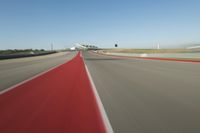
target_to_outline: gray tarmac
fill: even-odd
[[[122,59],[103,56],[96,55],[86,52],[83,53],[86,64],[89,70],[93,80],[111,124],[115,133],[200,133],[200,63],[192,63],[168,61],[149,60],[137,59]]]
[[[65,52],[61,52],[59,53],[53,54],[40,56],[24,58],[11,59],[5,60],[0,60],[0,91],[4,90],[14,85],[30,78],[53,67],[66,62],[73,58],[74,57],[76,53],[74,52],[68,54]]]

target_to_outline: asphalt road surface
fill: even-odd
[[[200,133],[200,63],[192,63],[168,61],[145,60],[139,59],[120,59],[103,56],[99,56],[87,52],[83,53],[87,67],[88,67],[108,117],[115,133]]]
[[[25,83],[18,86],[7,92],[0,95],[0,133],[106,133],[107,129],[102,118],[102,116],[91,85],[85,67],[82,56],[78,53],[72,60],[59,66],[54,69],[43,74]]]
[[[77,54],[72,52],[72,53],[61,52],[59,53],[41,56],[24,58],[13,59],[5,60],[0,60],[0,91],[12,86],[25,80],[36,75],[49,69],[60,64],[64,63],[72,58]]]

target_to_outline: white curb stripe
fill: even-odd
[[[85,63],[84,59],[82,55],[82,51],[81,53],[81,56],[84,62],[87,74],[89,78],[93,91],[97,101],[98,106],[100,110],[101,115],[103,119],[105,127],[106,127],[106,132],[109,133],[114,133],[113,129],[111,125],[105,110],[100,98],[100,97],[94,84],[93,80],[87,67]]]

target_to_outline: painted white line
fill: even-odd
[[[87,74],[89,78],[93,91],[97,101],[98,106],[100,110],[100,112],[104,122],[106,128],[106,132],[109,133],[114,133],[113,129],[111,125],[105,110],[100,98],[100,97],[94,84],[93,80],[87,67],[85,63],[84,59],[82,55],[82,51],[81,54],[81,56],[84,62]]]
[[[198,60],[189,59],[188,57],[188,59],[174,58],[170,58],[154,57],[148,57],[132,56],[123,56],[119,55],[105,54],[99,53],[101,54],[97,53],[91,52],[89,53],[94,54],[98,56],[109,57],[116,59],[131,59],[142,60],[157,61],[167,61],[174,62],[189,63],[200,63],[200,61]]]
[[[63,65],[73,59],[74,57],[73,58],[61,64],[55,66],[47,70],[35,75],[35,76],[28,78],[28,79],[21,82],[8,88],[4,90],[0,91],[0,95],[9,91],[21,85],[34,79],[38,77],[43,75],[44,74],[49,72],[57,68],[58,67],[62,66]]]

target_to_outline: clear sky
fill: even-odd
[[[89,43],[94,44],[100,47],[113,47],[115,43],[119,43],[119,47],[134,48],[150,48],[155,47],[158,42],[161,47],[172,46],[176,46],[181,44],[194,43],[200,43],[200,0],[0,0],[0,49],[19,48],[39,48],[50,49],[50,44],[53,43],[55,48],[60,48],[69,47],[76,43]]]

